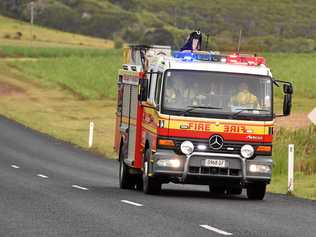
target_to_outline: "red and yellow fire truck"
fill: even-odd
[[[263,199],[272,174],[272,139],[275,116],[285,116],[290,114],[293,89],[291,83],[274,79],[269,68],[265,66],[265,59],[261,57],[235,54],[221,55],[208,52],[172,52],[169,46],[158,46],[132,45],[124,49],[124,63],[118,74],[118,99],[116,117],[115,148],[120,161],[119,177],[120,189],[142,189],[147,194],[156,194],[160,192],[162,184],[171,182],[175,183],[208,185],[211,193],[224,194],[241,194],[244,187],[247,191],[247,196],[251,199]],[[282,115],[276,115],[273,109],[273,90],[282,84],[284,97]]]

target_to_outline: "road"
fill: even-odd
[[[0,117],[0,236],[116,236],[217,236],[301,236],[316,236],[316,202],[282,195],[268,194],[264,201],[248,201],[244,195],[232,197],[216,196],[209,196],[206,187],[201,186],[164,185],[160,196],[149,196],[137,191],[119,190],[117,177],[118,165],[117,161],[107,159],[81,150],[69,145],[33,131],[13,122]]]

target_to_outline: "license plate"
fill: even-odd
[[[210,159],[206,159],[204,162],[204,165],[207,167],[218,167],[222,168],[224,167],[228,167],[228,162],[225,160]]]

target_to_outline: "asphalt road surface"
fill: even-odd
[[[28,129],[20,125],[0,117],[0,236],[116,236],[182,236],[274,236],[316,236],[316,202],[282,195],[267,194],[264,201],[248,201],[244,195],[228,197],[222,196],[210,196],[204,186],[164,185],[160,196],[149,196],[137,191],[119,190],[118,185],[118,162],[88,153],[74,147]]]

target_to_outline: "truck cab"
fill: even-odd
[[[289,115],[291,108],[291,95],[293,91],[291,83],[287,82],[274,80],[269,68],[265,66],[265,59],[261,57],[235,54],[225,55],[216,54],[209,52],[172,52],[169,48],[161,46],[139,47],[129,47],[129,55],[139,55],[138,66],[136,60],[126,60],[125,69],[120,70],[121,85],[119,82],[119,90],[127,90],[127,79],[124,86],[124,77],[134,77],[135,95],[122,93],[118,98],[124,105],[130,104],[128,118],[128,123],[124,123],[122,113],[117,112],[116,134],[116,150],[119,154],[120,168],[120,188],[138,188],[149,194],[158,194],[163,183],[174,183],[208,185],[210,192],[218,194],[241,194],[243,188],[247,189],[247,196],[251,199],[263,199],[266,191],[266,185],[270,183],[272,172],[272,139],[275,114],[273,109],[273,96],[274,88],[283,85],[284,101],[283,116]]]

